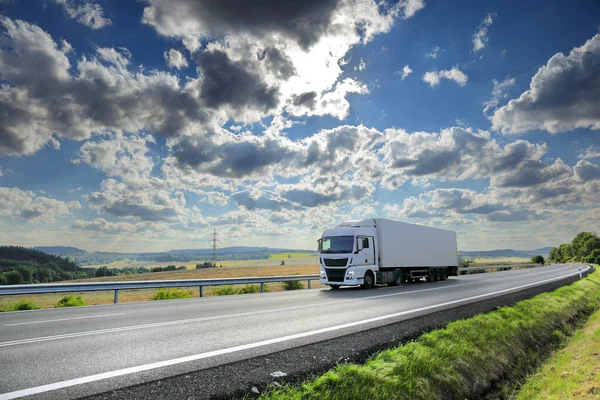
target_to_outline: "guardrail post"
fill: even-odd
[[[262,281],[260,285],[261,285],[260,289],[261,293],[265,293],[264,292],[265,287],[263,282]]]
[[[114,302],[115,304],[118,303],[118,294],[119,290],[117,289],[115,289],[114,292]]]
[[[203,297],[204,295],[204,293],[203,286],[199,286],[199,297]]]
[[[309,280],[311,279],[307,280],[307,288],[310,289],[311,289],[311,280]]]

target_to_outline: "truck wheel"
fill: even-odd
[[[362,288],[367,289],[372,289],[374,286],[374,277],[372,272],[371,271],[367,271],[365,274],[364,279],[364,284],[363,282]]]
[[[403,276],[402,271],[399,270],[401,269],[395,269],[394,272],[393,281],[388,283],[389,286],[399,286],[401,285],[403,280]]]
[[[448,276],[448,270],[447,268],[443,268],[442,271],[442,280],[447,280]]]
[[[342,285],[328,285],[332,288],[330,289],[336,290],[340,289],[340,286]]]
[[[441,281],[442,279],[442,272],[441,268],[436,268],[435,271],[435,280],[437,281]]]
[[[433,268],[429,268],[427,274],[426,281],[429,282],[434,282],[435,280],[435,271]]]

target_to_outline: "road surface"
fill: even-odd
[[[390,324],[446,309],[472,303],[575,276],[582,265],[554,265],[530,269],[453,277],[443,282],[407,284],[401,287],[382,287],[371,290],[344,288],[338,291],[323,289],[164,301],[30,311],[0,314],[0,399],[17,398],[32,396],[36,398],[74,398],[226,364]]]

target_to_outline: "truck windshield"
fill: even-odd
[[[335,236],[331,237],[326,237],[322,238],[321,253],[327,254],[342,253],[352,253],[353,249],[354,240],[354,236]]]

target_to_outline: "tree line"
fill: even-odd
[[[549,262],[562,263],[573,261],[596,264],[600,264],[600,237],[593,233],[589,232],[581,232],[575,236],[571,243],[562,244],[558,247],[552,249],[549,254]]]

